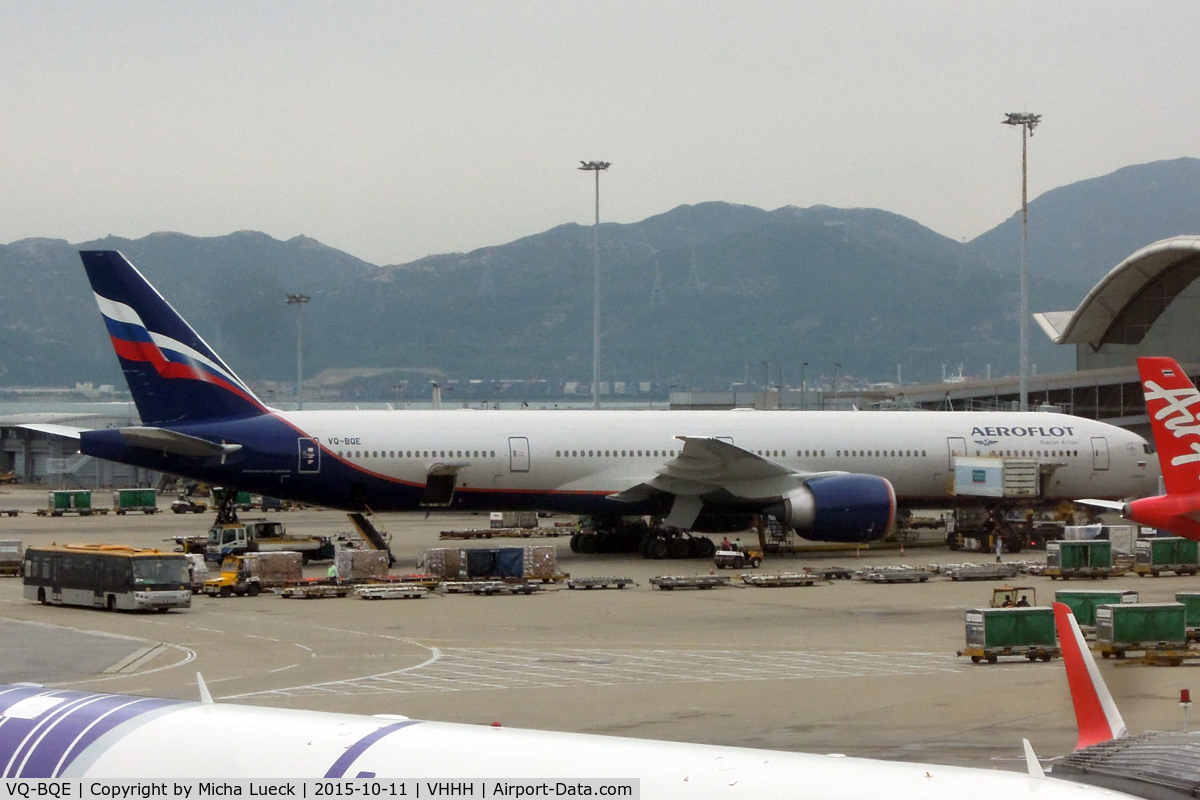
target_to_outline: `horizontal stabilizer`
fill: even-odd
[[[79,439],[81,433],[87,430],[71,426],[52,424],[44,424],[33,423],[29,424],[21,424],[14,427],[16,427],[32,431],[69,438]]]
[[[1117,511],[1123,511],[1126,504],[1119,501],[1111,501],[1099,499],[1080,499],[1073,501],[1079,504],[1107,509]]]
[[[119,433],[129,445],[188,457],[224,457],[241,449],[243,445],[212,442],[204,439],[160,428],[150,427],[119,428]]]

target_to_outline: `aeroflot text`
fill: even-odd
[[[990,437],[1001,436],[1029,437],[1033,436],[1050,437],[1074,436],[1073,426],[1058,426],[1047,428],[1038,426],[1018,427],[974,427],[971,436],[986,436]]]

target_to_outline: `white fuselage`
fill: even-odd
[[[954,455],[1033,458],[1052,471],[1043,486],[1046,500],[1090,497],[1119,498],[1138,496],[1154,489],[1158,466],[1143,437],[1105,423],[1054,413],[956,412],[641,411],[324,411],[278,412],[279,416],[321,443],[324,455],[384,479],[422,486],[435,465],[458,464],[458,492],[522,492],[607,495],[647,481],[683,448],[678,436],[717,437],[799,472],[843,471],[881,476],[892,482],[899,500],[910,505],[943,502],[952,496],[952,459]]]

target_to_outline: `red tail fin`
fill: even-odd
[[[1077,623],[1068,606],[1062,603],[1053,604],[1060,647],[1062,651],[1079,732],[1076,750],[1126,735],[1127,728],[1099,672]]]
[[[1149,418],[1158,452],[1167,494],[1186,494],[1200,491],[1200,423],[1195,415],[1200,412],[1200,393],[1175,360],[1164,357],[1144,357],[1137,360]]]

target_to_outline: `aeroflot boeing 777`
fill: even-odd
[[[119,251],[84,251],[80,255],[144,426],[81,432],[81,450],[86,454],[264,494],[343,509],[533,509],[609,516],[653,514],[675,529],[703,530],[706,519],[766,512],[813,540],[860,542],[884,537],[893,524],[897,505],[943,507],[954,501],[947,484],[955,455],[995,455],[1037,459],[1043,471],[1043,499],[1122,498],[1144,494],[1156,478],[1146,442],[1137,435],[1103,423],[1053,413],[916,413],[677,411],[280,411],[266,407]]]

